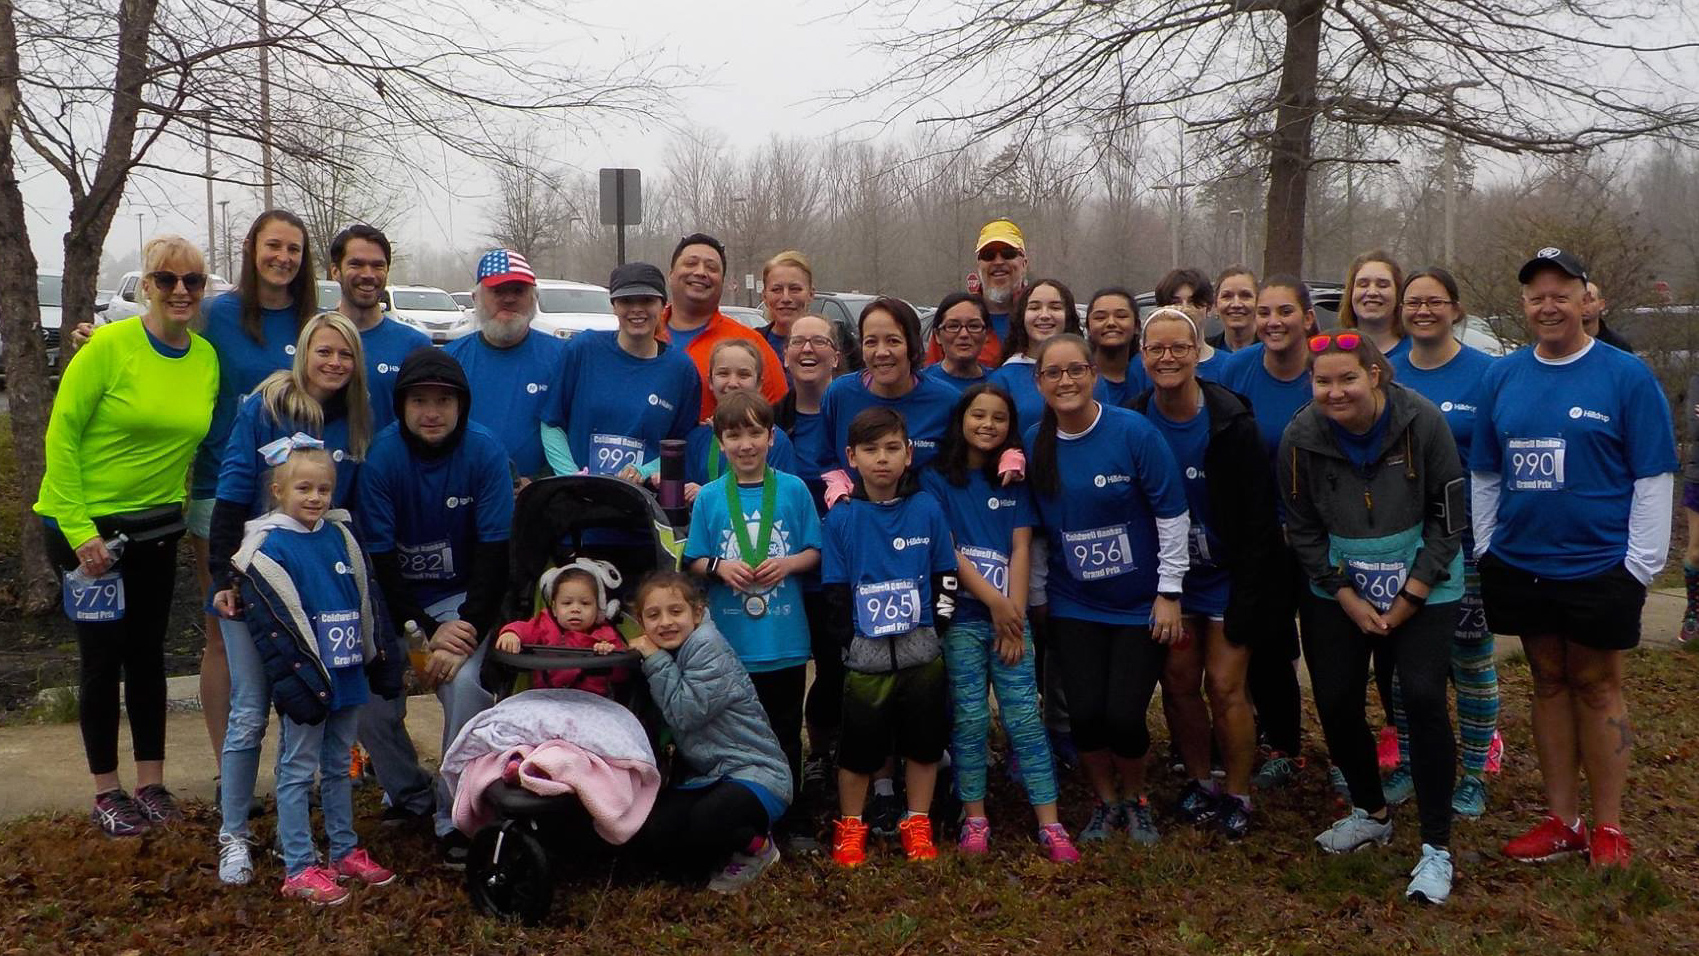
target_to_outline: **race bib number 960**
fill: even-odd
[[[642,441],[623,436],[597,433],[591,436],[591,461],[587,464],[591,473],[597,475],[617,475],[627,467],[640,467],[643,462],[644,445]]]
[[[63,606],[68,617],[73,621],[86,623],[119,621],[125,617],[125,590],[120,572],[112,571],[93,580],[85,585],[77,585],[69,574],[65,576],[63,591]]]
[[[1064,556],[1069,573],[1078,581],[1093,581],[1118,576],[1135,570],[1127,527],[1125,523],[1083,531],[1063,531]]]
[[[455,570],[453,550],[448,541],[444,540],[411,547],[402,545],[397,547],[403,577],[412,580],[451,580],[455,575]]]
[[[1518,439],[1512,438],[1507,443],[1506,457],[1509,467],[1508,477],[1511,489],[1526,491],[1563,490],[1565,486],[1565,462],[1566,440],[1561,438],[1544,438]]]
[[[1402,589],[1407,576],[1407,567],[1403,561],[1373,561],[1346,559],[1346,569],[1357,592],[1380,612],[1388,612],[1394,600]]]
[[[356,610],[322,612],[315,622],[316,636],[327,667],[338,668],[358,665],[364,663],[360,627],[360,613]]]
[[[913,579],[902,579],[858,585],[856,589],[856,610],[858,630],[863,637],[885,637],[905,633],[919,626],[921,617],[920,592]]]

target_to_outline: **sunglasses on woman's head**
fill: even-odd
[[[1319,353],[1325,351],[1331,343],[1336,343],[1339,349],[1346,351],[1356,350],[1361,341],[1361,334],[1354,332],[1339,332],[1335,333],[1324,333],[1313,336],[1309,339],[1309,348],[1312,353]]]
[[[1006,261],[1012,261],[1023,255],[1022,251],[1011,247],[1006,246],[999,248],[988,248],[978,251],[978,260],[983,261],[991,261],[999,257]]]
[[[192,272],[179,275],[173,272],[161,270],[149,273],[148,277],[159,290],[168,293],[174,291],[180,279],[186,291],[197,292],[205,287],[207,280],[206,274],[198,272]]]

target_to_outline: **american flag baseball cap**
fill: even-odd
[[[492,287],[508,282],[520,282],[531,285],[536,285],[536,275],[523,255],[512,250],[497,249],[485,253],[479,260],[475,277],[480,284],[486,287]]]

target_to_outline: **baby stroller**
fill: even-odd
[[[677,565],[672,528],[651,493],[619,478],[576,475],[543,479],[526,486],[517,496],[511,540],[508,589],[503,602],[503,621],[529,618],[538,605],[537,582],[542,572],[583,556],[608,561],[620,571],[623,581],[616,595],[625,608],[645,573]],[[466,869],[467,889],[474,905],[484,914],[536,924],[548,916],[561,860],[551,858],[550,846],[606,847],[591,827],[589,814],[572,794],[544,796],[499,780],[483,791],[484,801],[496,812],[495,820],[473,834]],[[480,681],[499,701],[530,687],[533,671],[568,668],[590,671],[640,670],[640,656],[631,650],[599,656],[589,651],[559,648],[526,648],[509,655],[490,647]],[[633,712],[644,727],[664,778],[664,726],[649,698],[646,684],[637,673],[615,686],[615,700]],[[623,611],[612,623],[628,638],[637,632]]]

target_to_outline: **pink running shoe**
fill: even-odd
[[[988,853],[989,824],[985,817],[967,817],[962,825],[958,845],[958,851],[963,854],[982,855]]]
[[[332,906],[345,902],[351,893],[337,883],[334,872],[326,868],[315,866],[310,866],[297,875],[285,878],[280,893],[287,898],[299,898],[315,905]]]
[[[1080,855],[1063,825],[1058,823],[1041,826],[1039,833],[1039,841],[1046,848],[1050,861],[1057,863],[1072,863],[1080,861]]]
[[[336,864],[335,873],[340,878],[357,880],[369,886],[375,887],[387,885],[395,879],[396,873],[380,865],[373,860],[364,848],[355,850]]]
[[[1377,749],[1377,761],[1383,773],[1392,771],[1401,764],[1396,727],[1384,726],[1379,734]]]

